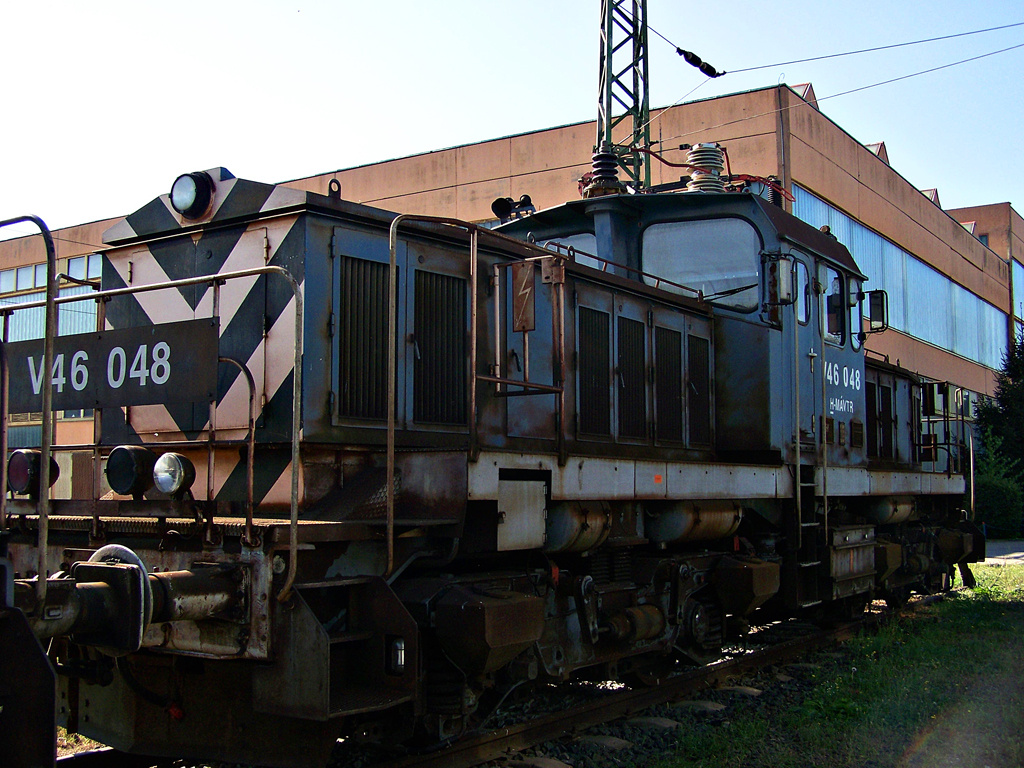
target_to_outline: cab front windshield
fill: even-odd
[[[653,285],[659,282],[654,278],[662,278],[701,292],[706,301],[742,312],[757,310],[761,243],[756,229],[747,221],[736,218],[716,219],[655,224],[644,230],[642,246],[642,270],[653,277],[645,276],[645,282]],[[667,290],[673,290],[669,285],[661,284]]]

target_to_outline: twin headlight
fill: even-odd
[[[175,453],[165,453],[159,456],[144,447],[136,446],[118,446],[112,450],[108,458],[105,473],[111,489],[118,494],[140,497],[148,490],[154,486],[162,493],[175,497],[180,497],[190,490],[196,476],[194,464],[185,456]]]
[[[7,478],[8,488],[16,494],[28,494],[36,499],[40,495],[42,456],[41,451],[29,449],[19,449],[12,453],[7,466]],[[51,455],[50,462],[48,484],[51,488],[59,477],[59,466]]]

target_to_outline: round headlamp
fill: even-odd
[[[175,453],[166,453],[158,458],[153,468],[153,480],[156,487],[160,492],[173,496],[180,496],[189,491],[195,479],[195,468],[192,462],[183,455]]]
[[[40,492],[41,467],[42,455],[40,451],[28,449],[20,449],[13,452],[8,462],[8,488],[16,494],[29,494],[33,496],[38,496]],[[49,486],[53,485],[59,477],[59,466],[51,455],[50,459]]]
[[[207,211],[213,196],[213,181],[206,172],[194,172],[179,176],[173,183],[170,194],[171,205],[179,214],[188,219],[194,219],[198,218]]]
[[[106,464],[105,473],[111,489],[118,494],[140,497],[154,484],[153,471],[157,456],[151,451],[141,446],[118,446],[111,451]]]

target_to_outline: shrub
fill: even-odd
[[[976,523],[985,523],[987,535],[992,538],[1015,538],[1020,535],[1022,524],[1022,508],[1024,500],[1021,489],[1015,480],[1003,474],[978,474],[975,479],[975,503]]]

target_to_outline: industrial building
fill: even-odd
[[[867,337],[867,350],[931,379],[952,384],[935,411],[970,418],[978,396],[992,394],[1006,344],[1024,320],[1024,222],[1008,202],[943,211],[937,190],[918,190],[889,165],[885,144],[862,145],[819,110],[812,87],[779,85],[652,111],[651,135],[658,155],[673,163],[685,163],[684,145],[714,141],[725,147],[732,173],[777,178],[788,194],[783,206],[815,227],[825,227],[849,249],[869,279],[864,289],[886,289],[889,299],[890,330]],[[583,122],[331,172],[287,182],[292,187],[327,194],[330,182],[338,181],[343,198],[394,211],[452,217],[474,222],[493,221],[492,200],[528,195],[539,210],[579,196],[579,180],[590,168],[596,129],[594,122]],[[0,242],[0,301],[9,304],[40,298],[45,256],[38,236]],[[60,269],[77,278],[98,275],[97,245],[112,219],[55,231]],[[92,440],[92,422],[87,412],[74,412],[58,421],[58,443],[83,444]],[[41,312],[12,314],[8,338],[15,340],[42,336]],[[83,303],[61,310],[61,334],[91,330],[96,320]],[[38,441],[38,422],[29,414],[12,417],[12,446]],[[677,183],[686,170],[653,162],[652,185]],[[61,287],[63,292],[91,290],[69,282]]]

